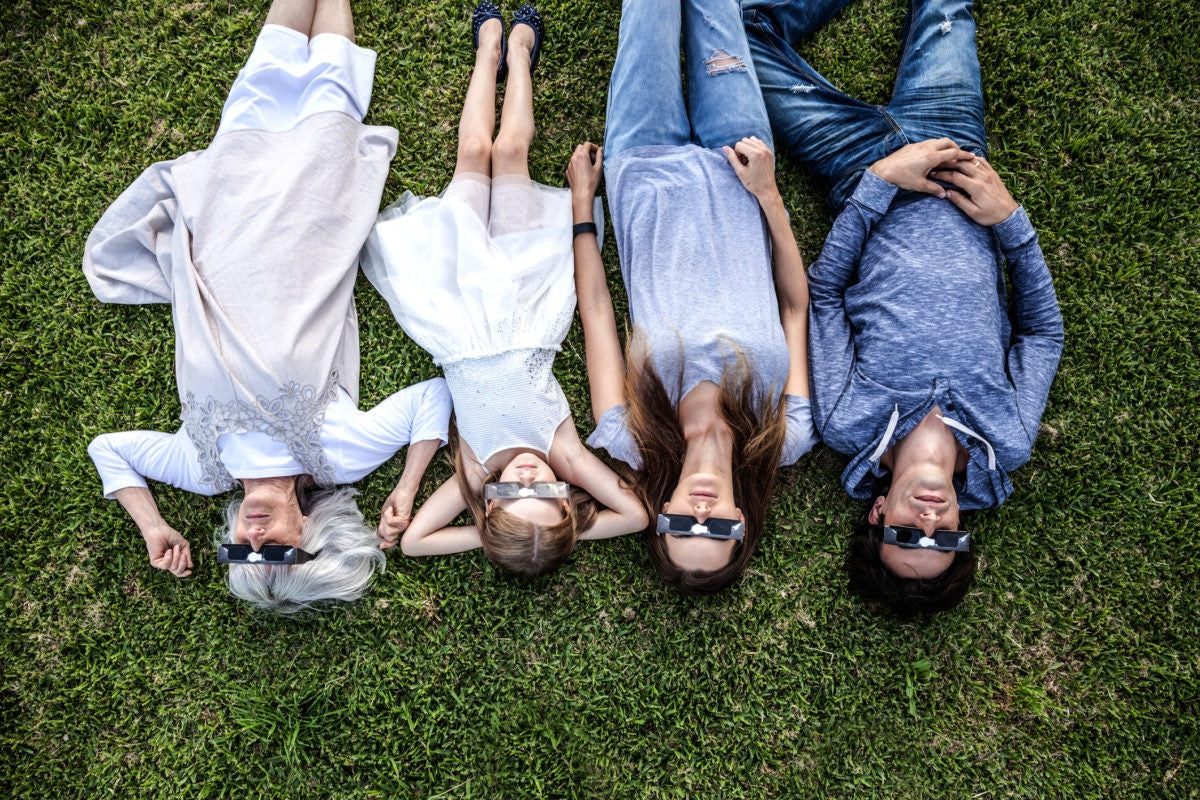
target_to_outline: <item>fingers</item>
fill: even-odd
[[[729,146],[723,146],[722,150],[730,164],[734,169],[734,170],[740,174],[740,170],[744,168],[744,163],[734,149]]]
[[[411,520],[409,514],[395,511],[392,503],[388,503],[383,510],[380,523],[377,529],[377,536],[382,540],[380,545],[381,549],[387,549],[395,546],[400,536],[407,528]]]
[[[932,180],[927,179],[923,179],[916,182],[914,189],[920,192],[932,195],[940,199],[944,199],[948,193],[942,186]]]
[[[576,147],[568,164],[566,174],[569,184],[574,188],[585,191],[590,189],[593,193],[599,182],[602,171],[602,148],[591,142],[583,142]]]
[[[948,192],[947,197],[949,201],[973,219],[977,219],[981,209],[969,196],[961,192]]]
[[[730,163],[739,175],[743,174],[744,170],[754,162],[769,160],[773,163],[773,153],[766,143],[757,137],[752,136],[743,138],[732,147],[725,145],[722,149]]]
[[[167,549],[156,557],[151,557],[151,563],[154,567],[168,571],[178,577],[186,577],[191,574],[192,562],[190,555],[190,547],[185,544],[177,544]]]

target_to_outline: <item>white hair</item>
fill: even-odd
[[[229,564],[228,587],[233,595],[262,609],[287,614],[310,608],[324,600],[353,601],[362,596],[375,569],[382,571],[386,568],[386,555],[380,548],[375,531],[367,526],[354,498],[357,493],[353,489],[343,488],[314,494],[307,522],[301,531],[300,548],[319,556],[302,565],[271,565]],[[225,525],[216,531],[217,542],[232,543],[241,499],[236,499],[227,506]]]

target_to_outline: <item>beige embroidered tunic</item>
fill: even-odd
[[[283,443],[320,485],[332,485],[333,470],[318,441],[325,407],[341,385],[357,403],[359,361],[357,319],[352,296],[358,253],[373,224],[398,133],[392,128],[364,125],[338,111],[311,115],[286,132],[237,130],[219,135],[207,149],[151,166],[109,208],[86,241],[83,269],[95,295],[104,303],[171,302],[176,341],[175,365],[184,427],[198,451],[206,483],[218,491],[230,488],[233,480],[217,456],[217,437],[225,433],[262,432]]]

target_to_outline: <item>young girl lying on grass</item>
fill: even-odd
[[[534,133],[531,74],[538,60],[543,34],[542,18],[531,5],[516,10],[508,42],[498,7],[485,1],[471,17],[477,55],[460,119],[457,163],[451,183],[440,197],[420,198],[408,194],[381,214],[361,259],[364,272],[388,302],[400,325],[443,369],[454,402],[456,423],[451,432],[457,474],[437,489],[409,522],[407,510],[388,499],[377,531],[387,548],[399,541],[407,555],[448,554],[482,546],[488,557],[510,572],[530,577],[555,568],[571,554],[577,540],[613,537],[645,528],[648,517],[634,494],[579,440],[564,393],[552,374],[553,360],[573,317],[575,302],[572,250],[572,213],[569,191],[535,184],[529,177],[528,154]],[[508,74],[499,130],[494,140],[496,85]],[[450,525],[464,509],[470,509],[474,525]]]

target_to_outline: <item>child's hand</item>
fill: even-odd
[[[603,173],[602,164],[602,148],[591,142],[586,142],[577,146],[568,164],[566,176],[572,191],[572,200],[576,203],[586,203],[589,211]]]
[[[758,199],[760,203],[777,193],[774,171],[774,156],[767,144],[757,137],[752,136],[740,140],[734,147],[724,146],[723,150],[728,160],[746,189]]]

